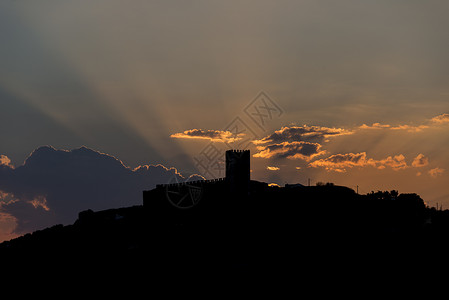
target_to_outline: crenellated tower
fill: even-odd
[[[227,150],[226,153],[226,180],[228,184],[229,190],[232,194],[240,196],[246,196],[248,195],[250,180],[250,150]]]

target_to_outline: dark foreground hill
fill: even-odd
[[[64,226],[58,225],[0,244],[3,274],[24,274],[28,277],[40,276],[43,270],[51,274],[58,274],[59,279],[76,274],[84,278],[118,278],[123,282],[132,279],[146,280],[152,276],[171,278],[192,278],[193,274],[205,276],[226,276],[243,278],[263,275],[290,274],[303,278],[301,282],[318,282],[348,280],[353,284],[364,282],[369,278],[382,278],[375,283],[381,287],[398,279],[423,281],[435,276],[446,278],[448,264],[445,259],[449,249],[449,211],[441,211],[426,207],[419,195],[390,192],[357,195],[352,189],[329,185],[314,187],[266,188],[247,197],[234,197],[224,194],[202,199],[203,209],[177,210],[159,210],[147,205],[93,212],[89,210],[79,213],[79,219],[72,225]],[[207,207],[207,201],[222,204]],[[162,196],[154,201],[165,201]]]

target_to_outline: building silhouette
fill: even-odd
[[[143,191],[143,201],[144,207],[160,210],[173,210],[173,208],[184,210],[197,206],[196,211],[200,208],[209,209],[213,206],[218,207],[223,207],[224,203],[228,204],[235,200],[245,198],[255,189],[259,190],[267,187],[267,183],[258,182],[250,180],[250,150],[228,150],[226,153],[226,177],[208,180],[188,181],[157,185],[155,189],[147,191]],[[186,212],[180,214],[186,215]]]
[[[250,179],[250,150],[227,150],[226,153],[226,180],[229,188],[229,192],[235,195],[243,196],[247,195],[249,191]]]

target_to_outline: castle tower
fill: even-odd
[[[226,179],[230,192],[233,194],[241,196],[246,196],[248,195],[250,180],[250,150],[227,150],[226,153]]]

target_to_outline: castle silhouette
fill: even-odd
[[[208,201],[214,201],[210,199],[219,197],[225,195],[234,199],[241,199],[249,195],[251,187],[257,185],[258,187],[267,186],[267,184],[256,182],[251,185],[250,174],[250,150],[228,150],[226,153],[226,177],[209,180],[205,180],[178,182],[157,185],[155,189],[148,191],[143,191],[143,204],[146,208],[151,207],[154,209],[164,209],[169,203],[173,208],[182,209],[193,208],[203,200]]]

